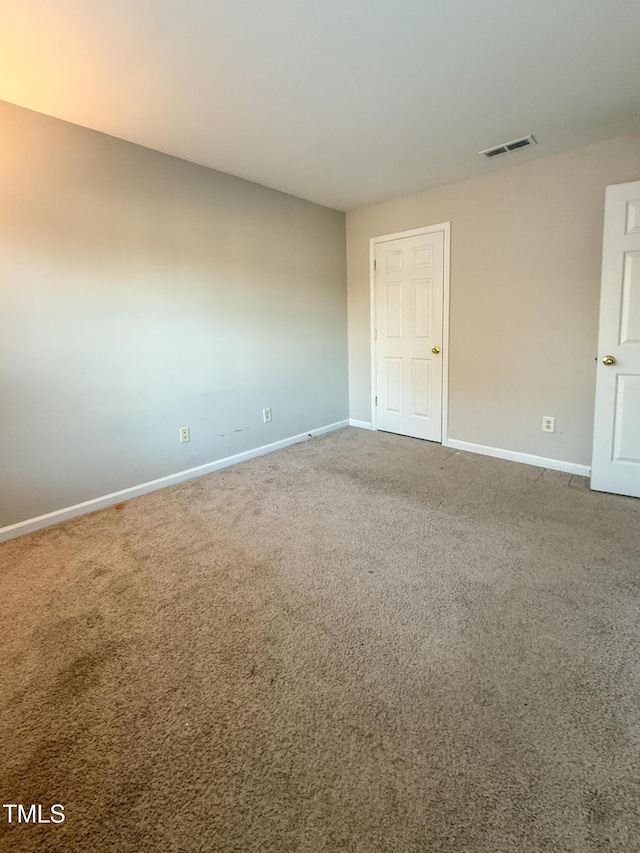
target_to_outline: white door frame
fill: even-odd
[[[369,238],[370,294],[370,341],[371,363],[371,422],[373,430],[377,430],[377,412],[375,402],[377,382],[376,353],[376,288],[374,264],[376,245],[388,241],[438,232],[442,232],[444,244],[443,291],[443,328],[442,353],[442,446],[448,446],[448,381],[449,359],[449,312],[450,290],[450,240],[451,222],[445,222],[440,224]]]

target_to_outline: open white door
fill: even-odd
[[[640,181],[607,187],[606,191],[600,320],[591,487],[596,490],[640,497]]]

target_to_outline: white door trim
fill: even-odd
[[[449,361],[449,312],[450,290],[450,240],[451,222],[446,222],[434,225],[370,238],[369,243],[370,299],[370,342],[371,364],[371,424],[373,430],[377,430],[377,417],[375,398],[377,384],[376,365],[376,342],[375,338],[376,320],[376,295],[374,261],[376,245],[387,241],[439,232],[443,233],[444,248],[443,293],[442,385],[442,446],[448,446],[448,383]]]

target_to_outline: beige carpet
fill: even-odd
[[[358,851],[362,853],[547,853],[640,850],[640,501],[593,493],[582,478],[461,453],[406,438],[349,429],[1,545],[0,802],[62,804],[67,817],[63,825],[10,825],[0,811],[0,850],[77,853]]]

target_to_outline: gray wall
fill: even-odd
[[[447,221],[451,221],[450,375],[449,436],[459,440],[581,464],[590,464],[593,422],[604,199],[606,185],[640,179],[640,138],[621,138],[507,168],[499,172],[347,213],[347,248],[349,311],[350,412],[352,418],[370,422],[370,351],[369,238]],[[542,415],[556,416],[556,434],[541,433]]]
[[[345,220],[343,214],[131,144],[0,102],[0,285],[3,291],[0,318],[0,527],[336,422],[348,416],[345,243]],[[179,444],[179,427],[191,427],[191,443]],[[273,423],[262,424],[262,407],[273,407]]]

